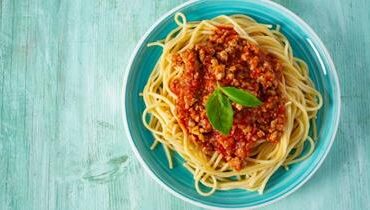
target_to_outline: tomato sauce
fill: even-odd
[[[277,58],[239,36],[232,28],[221,27],[212,34],[207,41],[197,44],[191,49],[172,55],[173,66],[184,70],[181,76],[170,83],[171,90],[177,95],[176,106],[176,112],[181,124],[186,128],[191,140],[200,146],[204,153],[211,155],[216,151],[222,154],[225,160],[236,170],[241,170],[245,165],[251,149],[256,142],[270,141],[274,143],[278,142],[283,133],[286,119],[284,106],[285,100],[279,88],[279,83],[282,78],[282,67]],[[212,128],[206,114],[205,106],[208,98],[217,87],[217,83],[223,86],[231,86],[246,90],[257,96],[264,103],[256,108],[249,108],[233,103],[234,117],[232,129],[229,135],[224,135]]]

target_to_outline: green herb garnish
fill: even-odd
[[[262,104],[262,102],[255,96],[249,92],[244,90],[233,87],[219,87],[219,88],[228,98],[234,102],[243,106],[250,107],[256,107]]]
[[[233,120],[233,111],[230,100],[218,89],[216,89],[210,96],[207,102],[206,107],[206,112],[209,119],[213,127],[217,130],[226,135],[230,132],[232,126]]]
[[[223,87],[219,86],[210,96],[207,101],[206,106],[206,113],[209,120],[213,128],[221,132],[222,134],[227,135],[229,134],[232,127],[233,121],[233,115],[234,113],[231,105],[231,101],[243,106],[250,107],[257,107],[263,103],[255,96],[249,92],[244,90],[233,87]]]

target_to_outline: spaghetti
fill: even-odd
[[[174,18],[178,27],[169,33],[164,40],[151,43],[148,46],[159,46],[163,48],[163,52],[150,76],[142,94],[146,107],[142,116],[142,120],[147,129],[151,131],[155,139],[151,148],[152,150],[160,143],[163,147],[168,160],[169,167],[173,169],[173,163],[170,151],[176,151],[184,160],[184,165],[193,175],[197,192],[204,196],[210,195],[217,190],[243,189],[262,193],[269,179],[279,167],[283,166],[287,169],[289,165],[303,160],[310,156],[314,150],[316,137],[315,122],[317,112],[322,105],[322,96],[314,87],[309,77],[307,63],[293,56],[292,49],[286,37],[279,31],[279,27],[274,28],[270,25],[260,24],[246,15],[219,16],[210,20],[187,22],[186,17],[181,13],[177,13]],[[265,74],[251,81],[255,88],[250,89],[265,98],[264,106],[265,112],[273,116],[259,121],[266,123],[247,124],[250,128],[240,137],[243,142],[246,138],[253,139],[247,144],[242,144],[245,151],[239,152],[227,151],[228,147],[222,142],[226,139],[210,128],[206,129],[209,122],[203,123],[201,133],[190,129],[189,125],[184,122],[184,118],[188,113],[181,115],[179,104],[181,100],[178,89],[183,90],[187,86],[180,86],[176,89],[174,84],[184,78],[186,74],[193,75],[186,66],[187,60],[182,59],[184,54],[195,52],[201,54],[198,50],[216,36],[223,37],[232,35],[233,39],[238,40],[238,45],[251,48],[253,52],[261,50],[263,52],[254,54],[266,60],[265,69]],[[255,113],[249,109],[239,108],[233,103],[233,108],[237,111],[235,115],[247,110],[249,114]],[[242,86],[238,80],[218,80],[235,86]],[[208,192],[202,191],[200,187],[200,183],[212,189]],[[204,143],[212,140],[211,149],[205,150]],[[283,122],[278,130],[277,126],[268,127],[276,122]],[[310,120],[313,126],[313,135],[309,137]],[[309,142],[309,150],[304,155],[305,142]],[[234,119],[233,133],[235,133],[238,125]],[[282,115],[272,114],[277,110],[283,110]],[[275,99],[274,106],[268,104],[271,98]],[[195,98],[195,92],[189,92],[188,96]],[[273,79],[271,83],[265,78],[270,75]],[[210,93],[202,91],[205,99]],[[199,104],[199,113],[205,112]],[[242,58],[246,63],[250,62],[249,58]],[[231,141],[235,141],[235,136],[230,135]],[[202,58],[196,58],[202,61],[196,61],[204,64]],[[276,89],[270,89],[276,83]],[[262,112],[258,108],[254,112]],[[246,88],[253,86],[248,83]],[[197,124],[202,124],[198,119]],[[217,137],[218,141],[212,141]],[[226,77],[221,74],[221,78]]]

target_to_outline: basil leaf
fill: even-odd
[[[215,129],[221,132],[222,134],[227,135],[229,134],[232,127],[233,121],[233,110],[229,99],[224,95],[222,93],[219,89],[216,89],[210,96],[206,104],[206,113],[209,120],[214,129]]]
[[[229,99],[238,104],[249,107],[256,107],[262,104],[262,102],[255,96],[249,92],[244,90],[233,87],[219,87],[224,94],[228,96]]]

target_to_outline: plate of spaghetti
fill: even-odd
[[[251,208],[269,204],[288,195],[305,183],[319,167],[329,151],[334,139],[339,120],[340,100],[339,84],[334,65],[326,48],[310,27],[296,15],[278,4],[268,1],[235,0],[221,1],[202,0],[188,2],[168,12],[153,25],[138,43],[125,73],[123,88],[123,113],[125,129],[132,147],[141,164],[152,177],[166,189],[177,196],[196,205],[209,208]]]

